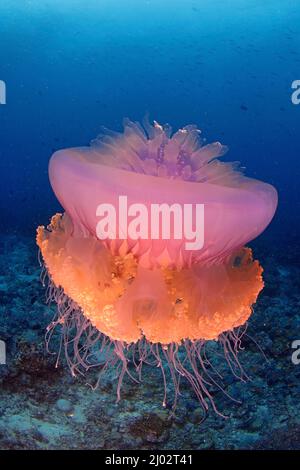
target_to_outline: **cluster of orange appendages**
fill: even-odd
[[[37,243],[41,251],[45,265],[54,284],[63,288],[64,293],[76,303],[86,318],[100,331],[114,340],[119,340],[128,343],[136,342],[144,336],[152,343],[168,344],[174,342],[179,343],[184,339],[196,340],[200,339],[205,340],[217,339],[220,334],[244,324],[251,314],[252,306],[263,286],[262,269],[258,262],[252,260],[252,251],[248,248],[242,248],[232,254],[221,263],[204,266],[198,264],[178,270],[170,267],[155,268],[151,270],[139,267],[138,260],[131,252],[121,256],[112,254],[102,242],[92,237],[79,238],[74,236],[72,223],[67,215],[56,214],[47,228],[40,226],[37,230]]]

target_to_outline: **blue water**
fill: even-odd
[[[122,119],[141,120],[146,113],[161,124],[167,122],[175,129],[188,124],[197,124],[209,142],[218,140],[230,147],[224,161],[240,161],[248,175],[273,184],[279,192],[279,206],[275,217],[257,245],[257,250],[264,254],[261,261],[265,268],[267,284],[259,308],[259,317],[254,315],[252,333],[274,361],[259,378],[265,384],[243,389],[248,403],[246,411],[223,429],[217,420],[209,423],[214,448],[250,448],[256,444],[264,448],[267,432],[269,439],[279,428],[284,434],[277,447],[281,447],[292,430],[298,435],[300,423],[292,412],[284,419],[286,409],[296,407],[299,400],[293,394],[290,383],[296,385],[296,369],[290,363],[290,344],[299,330],[298,300],[300,289],[298,279],[300,211],[300,106],[292,104],[292,82],[300,79],[300,4],[297,0],[122,0],[0,0],[0,79],[6,83],[6,105],[0,105],[0,230],[1,234],[0,291],[1,319],[21,318],[3,332],[10,329],[17,338],[20,328],[26,331],[26,340],[33,343],[42,337],[48,315],[42,312],[43,290],[30,281],[37,269],[34,242],[36,225],[47,223],[51,215],[60,208],[48,181],[47,164],[52,153],[59,148],[87,145],[100,131],[101,125],[117,130],[122,130]],[[59,446],[60,434],[50,418],[53,403],[65,398],[66,382],[59,392],[59,378],[56,387],[43,402],[44,418],[33,418],[47,424],[36,425],[45,442],[33,437],[26,442],[16,433],[1,445],[5,448],[34,448]],[[104,437],[93,434],[101,421],[92,428],[93,446],[110,446],[129,448],[143,446],[139,440],[125,441],[118,432],[119,420],[126,422],[126,406],[122,404],[125,417],[112,416]],[[206,448],[186,414],[174,435],[154,444],[158,448],[185,445],[194,448]],[[22,409],[7,418],[8,427],[28,430]],[[30,372],[25,368],[21,376],[21,396],[29,397],[26,385]],[[256,412],[261,421],[256,425],[245,424]],[[44,382],[37,382],[35,399],[46,387]],[[254,370],[259,359],[250,357],[246,361]],[[151,382],[137,410],[142,410],[151,386]],[[187,415],[193,414],[195,405],[186,403]],[[78,412],[79,422],[87,411],[83,405]],[[111,396],[108,392],[106,408],[113,409]],[[26,265],[26,280],[17,278]],[[280,402],[287,389],[289,393],[286,404]],[[87,448],[88,443],[79,441],[77,447]],[[265,393],[259,405],[258,390]],[[90,397],[96,410],[100,402]],[[67,399],[76,401],[70,391]],[[24,247],[32,237],[32,246]],[[300,448],[299,440],[291,447]],[[110,425],[116,434],[111,438]]]
[[[208,140],[219,140],[230,147],[226,160],[239,160],[250,175],[274,184],[279,192],[280,205],[272,229],[290,234],[299,228],[300,200],[298,188],[300,164],[300,146],[299,131],[300,107],[291,103],[291,82],[299,78],[300,56],[300,4],[295,0],[271,0],[262,2],[258,0],[166,1],[153,0],[33,1],[2,0],[0,8],[0,78],[7,84],[7,104],[0,107],[1,230],[33,231],[36,225],[46,221],[57,205],[48,183],[47,163],[52,152],[58,148],[85,145],[99,133],[101,125],[120,130],[124,115],[139,121],[148,111],[151,118],[163,123],[168,121],[175,129],[189,123],[197,123]]]

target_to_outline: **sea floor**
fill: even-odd
[[[229,418],[223,419],[212,410],[202,423],[202,410],[189,388],[184,386],[174,417],[169,407],[162,407],[163,391],[159,369],[145,366],[142,384],[135,384],[126,379],[122,389],[122,400],[116,404],[116,378],[112,370],[101,382],[97,390],[93,391],[84,376],[73,378],[63,360],[55,367],[56,356],[46,353],[44,337],[46,327],[53,317],[54,307],[45,305],[45,292],[40,282],[40,270],[37,259],[37,250],[32,239],[15,235],[1,235],[0,240],[0,339],[7,343],[7,365],[0,365],[0,449],[232,449],[300,449],[300,365],[294,365],[291,359],[293,351],[290,344],[300,338],[300,269],[293,246],[287,247],[285,253],[269,254],[269,245],[257,244],[254,249],[264,268],[265,287],[254,309],[243,344],[244,349],[240,354],[240,360],[250,379],[247,383],[235,380],[229,371],[224,373],[225,390],[239,402],[230,401],[220,390],[213,391],[216,407]]]

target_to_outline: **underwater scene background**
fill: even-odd
[[[6,344],[6,364],[0,364],[0,449],[300,449],[300,365],[292,363],[293,341],[300,339],[300,247],[299,242],[300,212],[299,178],[300,174],[300,106],[292,102],[292,83],[300,78],[300,3],[296,0],[90,0],[23,0],[2,0],[0,6],[0,78],[6,85],[6,104],[0,104],[0,338]],[[160,372],[150,367],[144,371],[142,384],[137,385],[126,379],[122,389],[122,400],[116,405],[116,380],[112,370],[95,392],[87,385],[85,376],[73,378],[63,358],[55,368],[56,356],[46,353],[44,334],[56,308],[45,305],[45,293],[41,284],[35,233],[37,225],[47,224],[50,216],[61,209],[48,182],[48,161],[54,151],[62,148],[86,145],[99,134],[101,125],[121,131],[123,117],[141,121],[146,113],[161,124],[168,122],[175,130],[187,124],[197,124],[208,142],[219,140],[230,147],[222,161],[240,161],[247,175],[271,183],[278,190],[279,204],[274,220],[262,235],[249,244],[264,268],[265,288],[258,297],[239,358],[250,380],[246,383],[236,380],[224,369],[225,390],[237,401],[231,401],[218,389],[212,390],[216,406],[229,417],[224,420],[211,410],[205,421],[196,398],[187,386],[173,416],[170,407],[163,408]]]

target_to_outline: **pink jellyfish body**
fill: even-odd
[[[208,409],[208,401],[215,408],[209,385],[213,381],[203,349],[207,340],[215,340],[222,344],[229,366],[239,368],[237,356],[241,336],[258,295],[263,287],[262,269],[257,261],[253,261],[251,250],[243,245],[259,235],[271,221],[277,207],[277,191],[270,185],[244,176],[234,163],[222,163],[218,158],[227,150],[219,142],[203,146],[196,126],[187,126],[172,135],[170,127],[146,123],[143,127],[126,119],[123,134],[110,132],[92,142],[90,147],[65,149],[55,153],[50,160],[49,173],[51,185],[66,213],[54,215],[48,227],[38,226],[37,241],[50,282],[48,298],[58,304],[58,315],[48,327],[49,337],[57,325],[61,325],[67,359],[73,374],[96,366],[99,350],[105,354],[104,365],[120,367],[117,391],[118,399],[125,372],[132,377],[128,364],[133,364],[140,381],[142,364],[151,362],[161,369],[165,385],[164,405],[166,401],[166,377],[171,376],[175,391],[175,404],[182,378],[189,381],[204,410]]]

